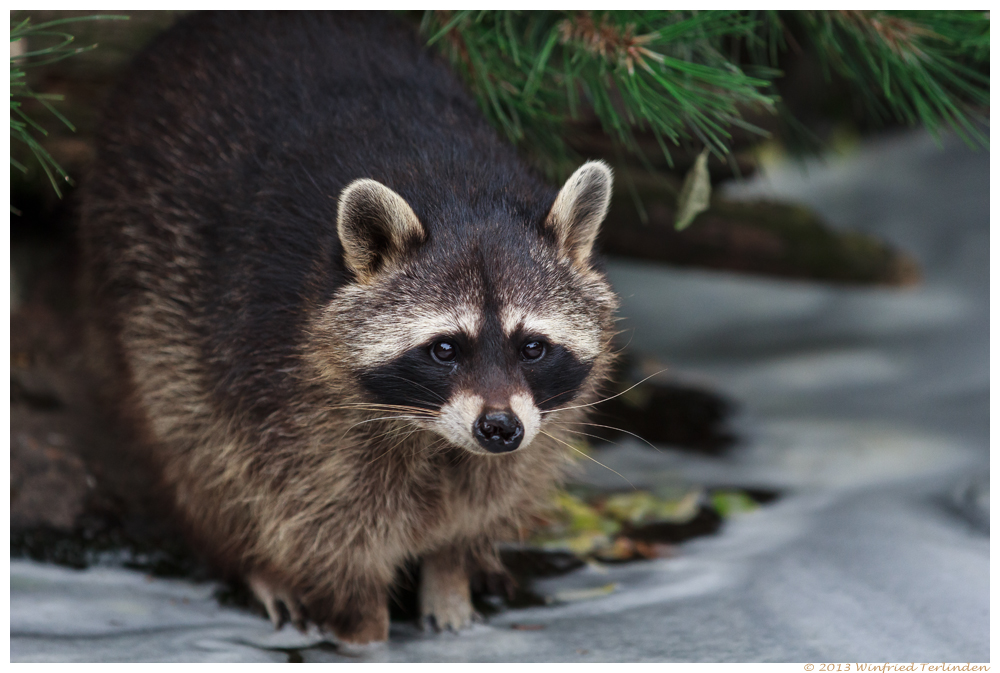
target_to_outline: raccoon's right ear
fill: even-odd
[[[358,179],[346,186],[339,197],[337,223],[338,235],[343,248],[345,263],[362,285],[370,282],[377,274],[393,267],[408,249],[418,245],[426,239],[427,233],[412,209],[400,195],[375,180],[367,179]]]
[[[545,225],[556,234],[560,252],[576,265],[585,268],[589,266],[589,260],[598,231],[609,210],[612,192],[613,177],[610,167],[602,161],[589,161],[576,170],[561,189],[545,221]]]

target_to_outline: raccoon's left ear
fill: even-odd
[[[585,268],[589,266],[589,261],[598,230],[608,212],[611,198],[613,180],[611,168],[602,161],[589,161],[576,170],[561,189],[547,217],[545,225],[556,233],[560,251],[576,265]]]
[[[344,253],[345,264],[362,284],[368,283],[378,274],[394,266],[408,250],[426,239],[427,232],[405,199],[386,186],[372,179],[357,179],[342,190],[338,205],[337,229]]]

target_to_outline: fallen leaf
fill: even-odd
[[[632,559],[636,554],[636,550],[634,541],[624,536],[619,536],[609,545],[595,551],[595,556],[602,561],[626,561]]]
[[[637,540],[634,543],[634,549],[637,555],[647,559],[664,558],[672,557],[676,555],[676,548],[672,545],[661,543],[653,543]]]
[[[678,200],[678,205],[674,228],[679,231],[688,227],[698,214],[708,209],[711,195],[711,183],[707,163],[709,151],[706,147],[698,156],[694,164],[685,178]]]
[[[739,514],[753,511],[759,508],[759,504],[743,491],[717,491],[711,494],[711,502],[713,507],[722,517],[726,518],[735,514]]]
[[[558,591],[553,595],[546,598],[546,602],[572,602],[597,598],[612,594],[617,588],[617,583],[611,583],[599,587]]]
[[[567,492],[560,492],[555,495],[552,506],[545,514],[545,524],[535,529],[528,544],[550,551],[569,551],[579,556],[586,556],[596,549],[609,545],[612,536],[620,530],[621,524],[613,519],[605,516],[595,508],[589,505],[579,498]]]
[[[635,526],[661,522],[676,523],[686,523],[697,515],[702,497],[702,490],[698,488],[688,490],[682,497],[663,498],[646,491],[639,491],[618,494],[608,497],[601,506],[601,511],[619,521]]]

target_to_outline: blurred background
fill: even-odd
[[[457,639],[423,637],[413,626],[412,576],[401,577],[390,649],[360,655],[384,660],[890,660],[989,660],[989,291],[988,14],[976,12],[431,12],[401,14],[465,79],[484,112],[535,168],[556,183],[584,159],[603,158],[616,168],[616,195],[600,241],[614,288],[622,296],[622,366],[577,447],[589,456],[520,543],[502,554],[519,587],[511,596],[481,585],[476,601],[489,623]],[[130,12],[127,19],[84,12],[12,12],[11,322],[11,660],[332,660],[347,655],[315,634],[273,633],[242,587],[219,584],[166,518],[155,488],[100,395],[83,346],[87,307],[78,285],[74,187],[85,180],[103,100],[132,55],[183,15],[178,12]]]

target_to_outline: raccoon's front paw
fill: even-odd
[[[448,631],[457,632],[475,622],[481,621],[482,617],[472,608],[468,576],[461,564],[455,561],[455,556],[446,552],[427,556],[422,565],[419,598],[421,614],[421,625],[425,630]]]
[[[383,599],[380,604],[374,603],[367,605],[355,605],[352,611],[333,616],[330,621],[321,626],[322,630],[330,631],[340,643],[350,646],[362,646],[387,641],[389,636],[390,618],[387,602]]]
[[[426,603],[422,600],[421,611],[421,627],[426,631],[444,631],[457,632],[483,620],[482,616],[476,612],[468,599],[453,595],[439,595],[430,598]]]
[[[248,578],[248,584],[258,600],[265,608],[270,619],[276,630],[282,627],[287,619],[297,629],[302,632],[306,632],[306,622],[301,604],[297,598],[289,592],[261,574],[251,574]]]

